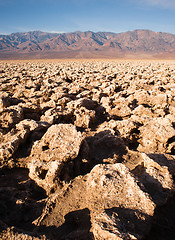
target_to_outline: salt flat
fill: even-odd
[[[175,159],[175,61],[161,60],[140,60],[78,59],[52,60],[0,61],[0,213],[1,239],[131,239],[173,239],[175,218],[174,211],[175,207],[174,194]]]

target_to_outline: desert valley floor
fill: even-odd
[[[0,61],[0,239],[21,240],[138,240],[170,240],[175,239],[175,194],[174,190],[175,172],[175,61],[141,60],[71,60]]]

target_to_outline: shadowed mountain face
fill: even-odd
[[[175,57],[175,35],[167,33],[148,31],[150,30],[136,30],[122,33],[99,32],[95,33],[90,31],[86,32],[76,32],[59,34],[57,33],[47,33],[39,31],[35,31],[26,33],[15,33],[8,35],[0,35],[0,59],[9,58],[18,58],[19,56],[22,58],[32,57],[37,58],[44,57],[42,58],[63,57],[103,57],[118,57],[137,56],[158,57],[162,56]]]

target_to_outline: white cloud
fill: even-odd
[[[175,0],[142,0],[138,1],[138,0],[136,1],[144,3],[154,6],[158,6],[169,9],[169,8],[172,9],[170,8],[175,8]]]

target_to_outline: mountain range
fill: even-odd
[[[175,35],[169,33],[155,32],[148,30],[135,30],[121,33],[103,32],[91,32],[93,31],[82,32],[78,31],[69,33],[50,33],[38,31],[34,31],[25,33],[13,33],[9,35],[0,35],[0,59],[18,59],[41,58],[99,58],[103,57],[110,58],[126,58],[130,57],[143,58],[175,58]]]

